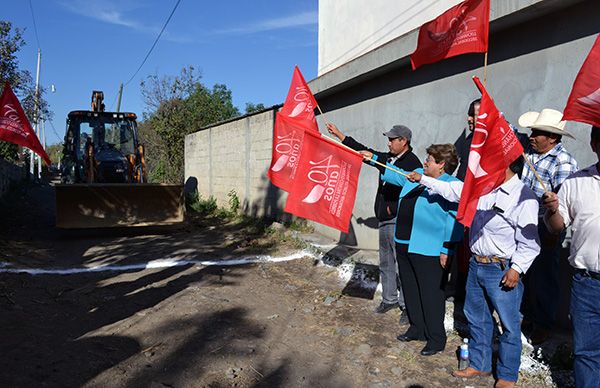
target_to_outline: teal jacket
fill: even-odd
[[[442,253],[449,254],[449,249],[443,245],[447,243],[461,241],[463,236],[463,226],[456,221],[457,203],[449,202],[439,195],[430,193],[425,189],[417,199],[414,209],[414,215],[410,241],[401,241],[394,238],[397,243],[408,243],[408,252],[428,256],[438,256]],[[399,207],[402,200],[409,192],[418,187],[420,183],[410,182],[406,177],[388,169],[387,168],[380,178],[387,183],[402,186],[400,196]],[[438,178],[443,181],[454,181],[458,179],[446,173]],[[413,171],[422,174],[424,169],[420,168]],[[403,219],[397,219],[396,224],[400,223]],[[388,163],[391,168],[398,168]]]

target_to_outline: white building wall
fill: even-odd
[[[428,21],[433,19],[448,9],[461,2],[463,0],[403,0],[399,1],[381,0],[319,0],[319,25],[318,76],[326,73],[357,57],[370,51],[418,27]]]

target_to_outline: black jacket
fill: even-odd
[[[387,184],[380,179],[376,196],[374,208],[376,218],[380,221],[385,221],[390,220],[396,217],[398,207],[399,195],[402,188],[399,186]],[[397,167],[409,171],[422,167],[422,165],[417,156],[412,151],[410,145],[408,150],[393,163]],[[379,152],[365,146],[349,136],[346,136],[343,142],[343,144],[355,150],[367,150],[377,155],[377,162],[386,163],[393,155],[388,152]],[[377,167],[382,174],[382,167]]]

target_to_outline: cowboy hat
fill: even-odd
[[[520,116],[518,122],[521,127],[536,129],[543,131],[573,138],[575,138],[572,134],[564,130],[567,121],[562,121],[563,114],[559,111],[552,109],[544,109],[540,112],[529,111]]]

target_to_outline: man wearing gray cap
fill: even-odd
[[[380,263],[379,267],[382,287],[382,301],[374,312],[382,314],[398,306],[404,311],[404,298],[401,287],[396,259],[394,235],[396,216],[401,187],[389,184],[380,179],[376,195],[374,208],[376,217],[379,222],[379,255]],[[401,125],[395,125],[388,131],[382,134],[388,138],[388,152],[379,152],[369,148],[349,136],[345,136],[335,125],[330,123],[327,127],[329,132],[340,140],[345,145],[357,151],[367,150],[378,156],[377,160],[394,164],[397,168],[412,171],[423,166],[416,155],[412,151],[411,143],[412,132],[408,127]],[[407,321],[403,315],[403,321]]]

